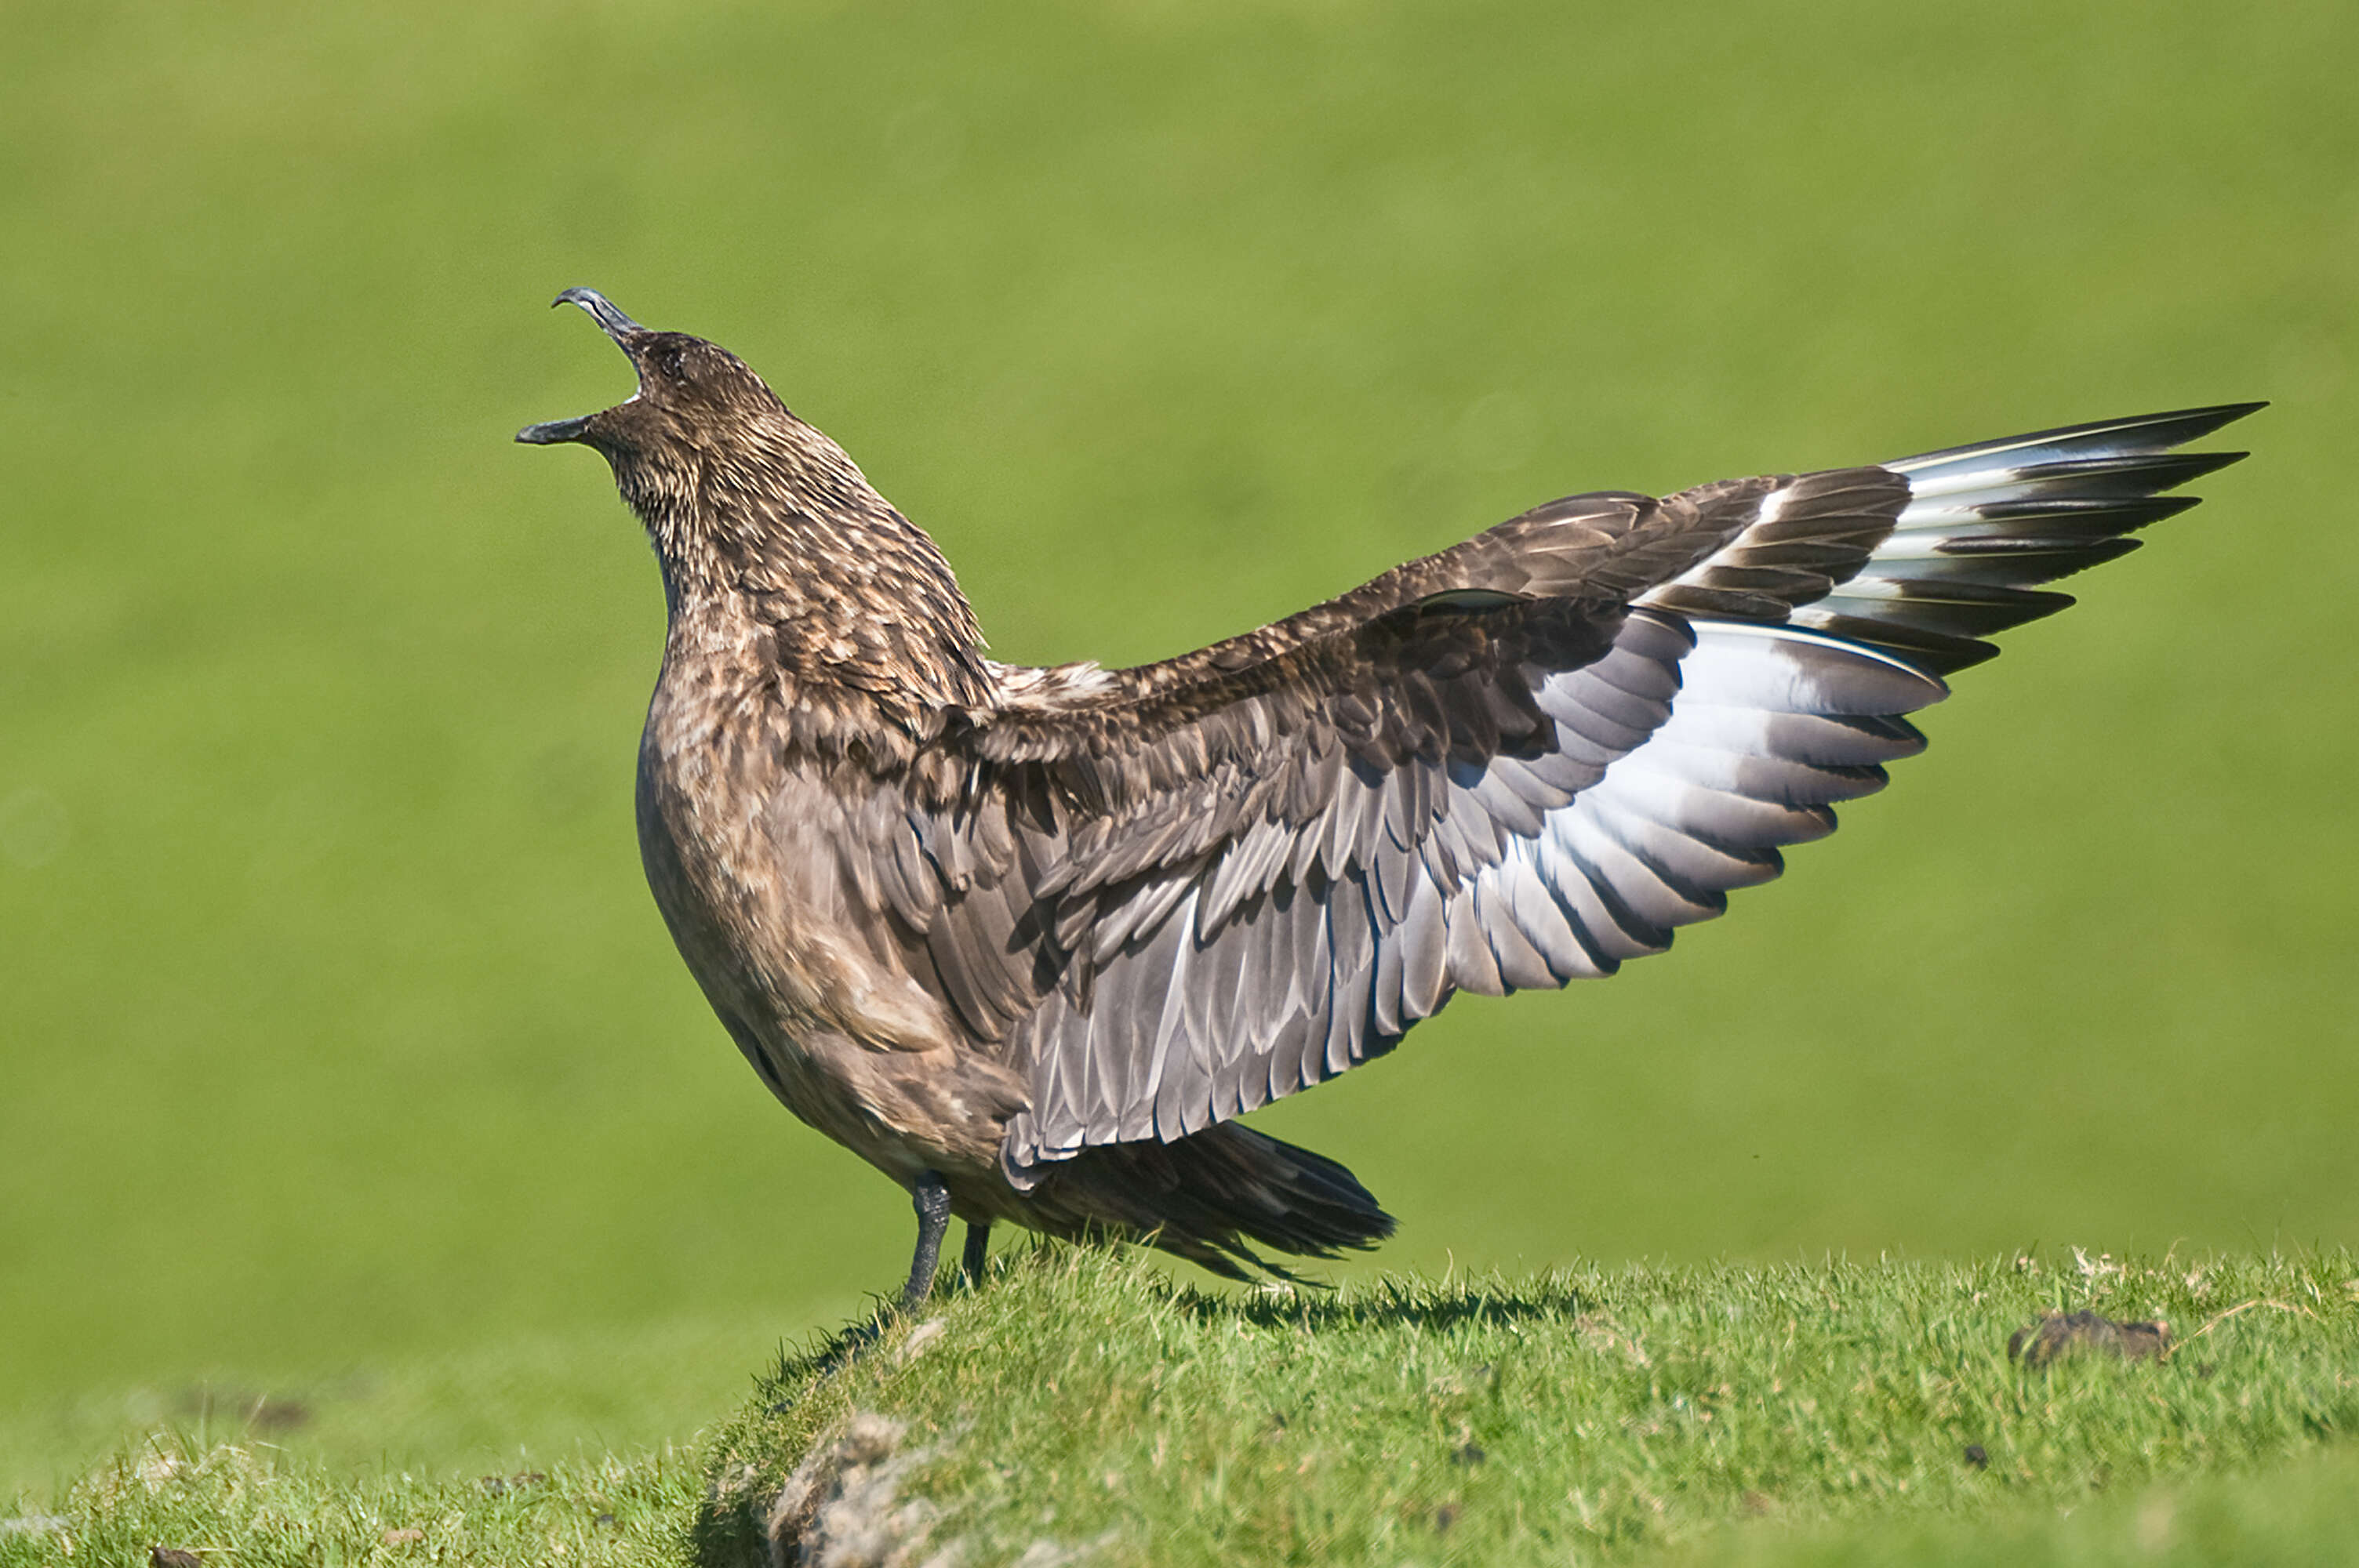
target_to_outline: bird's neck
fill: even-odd
[[[789,709],[807,708],[821,730],[855,731],[868,722],[916,740],[935,732],[946,709],[979,707],[990,691],[981,628],[948,563],[931,538],[886,503],[845,458],[816,462],[799,451],[741,466],[708,464],[689,483],[624,492],[646,523],[662,568],[669,618],[666,665],[732,648],[750,685],[777,691]]]

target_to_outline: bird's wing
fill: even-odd
[[[1944,696],[1940,674],[1987,655],[1984,635],[2071,602],[2030,587],[2133,547],[2124,534],[2190,503],[2156,494],[2229,459],[2169,454],[2250,406],[2110,422],[1857,470],[1728,482],[1673,497],[1587,496],[1553,503],[1275,627],[1156,666],[1097,676],[988,716],[943,742],[965,782],[943,805],[911,811],[895,896],[945,997],[1030,1080],[1031,1106],[1011,1123],[1003,1159],[1018,1185],[1088,1145],[1182,1137],[1380,1055],[1455,993],[1560,985],[1669,947],[1675,927],[1721,914],[1729,890],[1777,876],[1780,848],[1832,831],[1832,805],[1881,788],[1884,763],[1922,749],[1905,715]]]

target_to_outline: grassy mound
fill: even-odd
[[[695,1545],[707,1564],[768,1562],[774,1541],[813,1561],[1103,1562],[1631,1561],[1701,1545],[1807,1555],[1977,1522],[1960,1541],[2013,1539],[2053,1526],[2054,1511],[2189,1471],[2241,1471],[2314,1447],[2359,1423],[2359,1304],[2351,1257],[2134,1265],[2075,1255],[2064,1261],[1571,1271],[1517,1281],[1378,1282],[1327,1296],[1286,1291],[1225,1300],[1176,1286],[1133,1257],[1049,1248],[1003,1264],[986,1291],[948,1298],[923,1322],[873,1325],[778,1368],[717,1437]],[[2009,1336],[2056,1309],[2169,1322],[2174,1346],[2159,1359],[2070,1354],[2037,1370],[2009,1357]],[[2347,1501],[2354,1478],[2347,1470],[2302,1485]],[[2238,1518],[2233,1497],[2200,1517]]]
[[[2060,1260],[1571,1270],[1514,1281],[1382,1280],[1341,1290],[1212,1295],[1175,1283],[1137,1254],[1045,1246],[1003,1259],[984,1290],[945,1293],[920,1319],[873,1318],[759,1379],[753,1398],[696,1447],[468,1479],[345,1470],[245,1447],[156,1439],[0,1525],[0,1564],[142,1564],[156,1543],[240,1568],[327,1564],[955,1563],[1954,1563],[2358,1562],[2359,1450],[2333,1444],[2359,1424],[2359,1261],[2348,1256],[2132,1263],[2073,1253]],[[2132,1359],[2088,1349],[2033,1368],[2008,1355],[2009,1337],[2049,1312],[2169,1323],[2169,1350]]]

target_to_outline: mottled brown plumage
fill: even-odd
[[[526,429],[518,439],[595,447],[657,547],[670,620],[638,763],[638,828],[649,883],[684,957],[745,1055],[784,1104],[910,1189],[922,1220],[910,1299],[929,1285],[945,1217],[1147,1240],[1231,1274],[1260,1247],[1316,1257],[1376,1242],[1394,1224],[1343,1166],[1249,1130],[1234,1118],[1383,1053],[1456,992],[1560,985],[1669,946],[1675,926],[1721,913],[1727,891],[1777,875],[1780,847],[1832,830],[1832,804],[1882,787],[1882,764],[1922,747],[1903,715],[1944,695],[1940,676],[1992,653],[1984,636],[2071,601],[2028,587],[2121,552],[2128,531],[2190,503],[2155,493],[2224,460],[2165,455],[2248,406],[2115,421],[1877,466],[1723,481],[1660,499],[1610,492],[1557,501],[1272,626],[1136,670],[999,665],[933,541],[890,506],[833,441],[794,416],[741,361],[701,339],[640,328],[591,290],[567,290],[631,356],[641,389],[614,409]]]

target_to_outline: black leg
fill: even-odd
[[[941,1176],[929,1170],[920,1174],[914,1188],[913,1205],[919,1222],[919,1238],[902,1303],[903,1312],[914,1312],[930,1293],[951,1215],[950,1195]]]
[[[990,1227],[988,1223],[970,1221],[967,1227],[962,1260],[962,1273],[970,1287],[979,1286],[983,1281],[986,1271]]]

